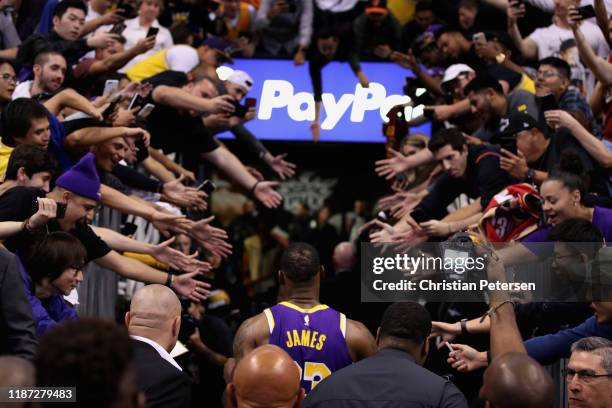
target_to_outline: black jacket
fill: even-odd
[[[0,354],[9,354],[32,360],[35,353],[37,342],[31,306],[26,297],[23,285],[16,261],[15,256],[6,250],[0,250]]]
[[[335,372],[317,385],[304,401],[303,408],[330,408],[343,407],[376,408],[380,407],[391,408],[431,407],[442,408],[467,408],[467,402],[464,396],[452,383],[416,364],[414,358],[409,354],[398,349],[387,348],[370,357]]]
[[[447,173],[442,174],[430,188],[428,193],[415,208],[411,214],[415,221],[422,222],[432,219],[441,219],[447,215],[447,206],[462,193],[471,198],[479,197],[483,211],[495,195],[506,187],[517,182],[506,172],[500,168],[499,159],[501,155],[496,147],[484,145],[468,145],[467,167],[464,176],[459,178],[453,178]]]
[[[162,408],[187,408],[190,404],[190,400],[191,390],[189,381],[186,375],[160,356],[158,352],[150,345],[144,342],[136,340],[132,340],[134,355],[134,361],[136,370],[137,382],[139,389],[145,393],[146,399],[146,407],[149,408],[157,407]]]

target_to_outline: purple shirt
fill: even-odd
[[[318,305],[309,309],[303,309],[288,302],[282,302],[264,311],[270,330],[269,344],[275,345],[285,350],[299,366],[301,371],[301,385],[307,394],[322,380],[336,371],[353,363],[345,338],[346,330],[346,319],[345,315],[325,305]]]
[[[612,209],[595,206],[594,209],[592,222],[601,232],[606,242],[612,242]],[[522,240],[521,243],[540,242],[552,242],[547,239],[548,234],[552,228],[552,224],[547,226],[540,228],[529,235]]]

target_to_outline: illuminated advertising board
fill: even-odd
[[[361,86],[347,63],[332,62],[322,70],[323,86],[322,105],[320,117],[321,133],[320,142],[361,142],[380,143],[385,141],[382,131],[382,123],[386,118],[386,114],[393,106],[409,102],[410,98],[402,93],[406,76],[413,76],[412,72],[392,63],[361,63],[362,69],[371,81],[368,89]],[[312,87],[307,65],[296,67],[291,60],[236,59],[235,64],[219,68],[220,78],[226,78],[233,68],[248,72],[254,80],[254,85],[247,97],[257,98],[256,119],[247,123],[246,127],[262,140],[307,141],[312,140],[310,125],[315,115],[315,107]],[[419,127],[411,128],[412,132],[420,132],[430,135],[432,130],[429,122]],[[417,117],[419,108],[407,107],[405,117]],[[232,138],[231,133],[227,132],[220,137]]]

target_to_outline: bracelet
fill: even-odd
[[[165,284],[165,286],[170,287],[172,286],[173,279],[173,275],[171,273],[167,273],[167,278]]]
[[[468,330],[467,329],[467,323],[468,319],[466,318],[460,320],[461,330],[461,335],[465,335],[469,334]]]
[[[255,190],[259,183],[260,185],[261,181],[258,180],[252,187],[250,191],[250,193],[253,197],[254,196]]]
[[[487,316],[492,317],[490,316],[496,315],[495,314],[497,310],[498,309],[505,304],[509,303],[515,306],[515,302],[510,300],[505,300],[498,305],[490,308],[481,318],[480,321],[481,324],[484,321]]]

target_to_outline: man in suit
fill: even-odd
[[[403,408],[430,406],[449,408],[467,408],[466,398],[452,383],[421,367],[427,356],[429,348],[428,337],[431,331],[431,319],[428,312],[417,303],[393,303],[384,313],[377,335],[378,352],[374,355],[335,372],[321,382],[310,392],[303,405],[306,408],[341,407],[345,408],[352,407],[368,408],[372,407]]]
[[[146,395],[146,406],[150,408],[159,407],[168,408],[188,407],[190,399],[190,384],[187,377],[183,373],[181,368],[169,354],[177,342],[181,321],[181,305],[179,300],[172,290],[165,286],[156,284],[143,287],[135,293],[131,302],[130,311],[126,313],[125,322],[133,342],[134,354],[138,386]]]

